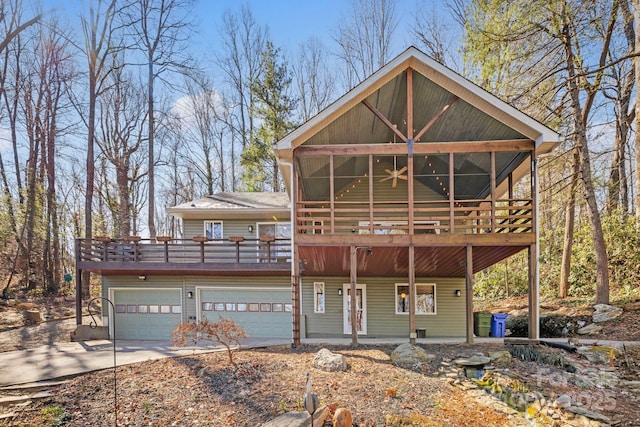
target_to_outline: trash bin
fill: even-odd
[[[491,322],[492,314],[487,312],[475,312],[474,315],[474,334],[478,337],[488,337],[490,332],[491,326]]]
[[[416,337],[419,338],[426,338],[426,329],[424,328],[418,328],[420,329],[416,329]]]
[[[505,335],[506,324],[507,314],[498,313],[494,313],[492,316],[491,327],[491,331],[490,329],[491,336],[496,337],[504,337]]]

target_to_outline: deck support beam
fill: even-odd
[[[537,275],[537,244],[531,244],[528,250],[529,262],[528,301],[528,316],[529,320],[528,329],[528,338],[531,340],[539,340],[539,291]]]
[[[466,272],[465,276],[466,286],[466,342],[472,345],[474,336],[473,331],[473,287],[474,283],[473,268],[473,254],[471,245],[466,245]]]
[[[409,271],[409,314],[410,344],[415,345],[417,336],[416,327],[416,295],[415,272],[415,249],[414,245],[410,245],[408,249]]]
[[[350,249],[350,314],[351,324],[352,346],[358,346],[357,327],[357,309],[356,301],[357,268],[357,247],[351,244]]]

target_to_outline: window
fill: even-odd
[[[277,242],[281,239],[291,239],[291,224],[288,222],[276,222],[272,223],[257,223],[258,229],[258,238],[266,238],[271,237],[277,240],[269,245],[259,245],[259,257],[262,262],[270,262],[285,261],[290,259],[291,249],[290,245],[285,242]]]
[[[416,295],[415,299],[416,309],[415,314],[421,315],[436,314],[436,299],[435,284],[416,284]],[[409,300],[409,288],[408,284],[395,284],[395,298],[396,314],[408,314],[410,309]]]
[[[223,238],[223,225],[222,221],[204,221],[204,235],[210,240],[214,240],[221,241]]]
[[[325,313],[325,287],[323,282],[314,282],[314,313]]]
[[[312,231],[312,234],[323,234],[323,221],[315,220],[313,221],[312,222],[313,227]]]

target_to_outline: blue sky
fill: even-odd
[[[349,9],[349,2],[344,0],[297,1],[293,0],[251,0],[240,3],[236,0],[200,0],[196,10],[201,12],[197,14],[200,18],[203,35],[211,35],[215,37],[221,24],[221,18],[225,10],[239,11],[241,4],[247,5],[260,25],[268,25],[270,33],[275,43],[287,49],[294,48],[301,42],[314,35],[320,38],[329,38],[337,26],[339,20]],[[206,22],[214,24],[208,27]]]
[[[191,37],[192,46],[197,50],[208,52],[216,51],[218,46],[217,42],[224,12],[228,9],[238,14],[242,5],[247,5],[252,12],[258,24],[268,26],[270,36],[275,45],[289,54],[294,54],[301,43],[314,36],[321,40],[326,47],[333,47],[332,36],[336,34],[340,21],[348,19],[351,12],[352,0],[195,0],[194,7],[198,32]],[[436,9],[440,18],[449,19],[449,15],[445,8],[445,0],[397,0],[396,17],[399,23],[394,36],[396,45],[393,50],[395,54],[404,50],[407,38],[404,34],[410,32],[417,7],[426,7]],[[42,0],[45,10],[56,9],[61,16],[65,17],[80,36],[79,17],[83,4],[85,8],[92,0]],[[25,0],[25,6],[36,5],[38,0]]]
[[[312,36],[318,37],[327,46],[332,45],[332,37],[336,32],[341,19],[345,19],[349,16],[351,9],[351,0],[248,0],[244,1],[232,0],[200,0],[196,6],[201,32],[199,41],[205,49],[215,47],[222,16],[225,10],[239,11],[242,4],[247,5],[252,12],[258,24],[268,26],[270,35],[275,45],[290,53],[294,53],[300,44]],[[398,0],[396,13],[399,20],[396,37],[400,43],[403,39],[402,34],[403,28],[409,28],[413,22],[410,11],[414,8],[417,0]],[[445,0],[426,0],[427,4],[437,8],[442,8]]]

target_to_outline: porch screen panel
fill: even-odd
[[[316,156],[306,156],[298,158],[297,163],[298,172],[302,182],[303,199],[306,201],[321,201],[328,202],[330,199],[330,181],[329,156],[322,155]]]
[[[483,199],[490,195],[491,189],[491,153],[458,153],[454,155],[454,195],[456,200],[476,200]]]
[[[335,228],[338,233],[348,233],[358,228],[358,224],[369,219],[369,155],[353,156],[334,156],[333,165],[334,184],[335,198],[334,202],[335,210]]]
[[[297,158],[296,163],[301,182],[302,197],[297,206],[298,216],[297,226],[299,231],[311,234],[318,232],[321,235],[324,231],[323,226],[329,226],[330,222],[329,214],[326,210],[330,203],[330,157],[326,155],[318,155],[314,156],[305,156]]]

